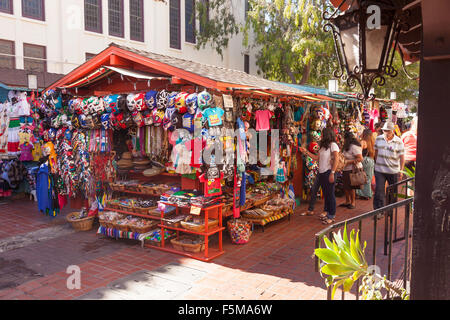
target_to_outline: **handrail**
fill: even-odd
[[[405,290],[410,279],[410,249],[409,240],[411,207],[414,201],[413,197],[401,201],[390,204],[386,206],[334,224],[326,228],[315,234],[315,249],[321,248],[321,242],[327,234],[331,241],[333,231],[340,229],[347,225],[358,223],[359,235],[360,242],[362,239],[362,221],[373,219],[373,232],[372,265],[376,265],[377,257],[377,223],[380,216],[384,216],[385,220],[384,254],[388,255],[387,266],[387,280],[391,281],[392,272],[393,258],[392,247],[394,242],[401,240],[405,240],[404,247],[404,264],[402,272],[403,284]],[[400,239],[395,240],[393,236],[394,232],[394,216],[393,212],[396,212],[399,207],[404,207],[405,220],[404,221],[404,237]],[[315,260],[315,272],[319,272],[320,262],[317,256],[314,256]],[[359,299],[359,291],[360,281],[356,281],[356,299]],[[327,288],[327,299],[331,299],[331,287]],[[345,296],[343,291],[342,300]],[[395,232],[397,227],[395,222]]]
[[[401,184],[407,183],[413,180],[415,180],[415,177],[412,177],[405,179],[396,183],[387,186],[388,189],[393,188]]]
[[[398,207],[404,206],[411,203],[414,200],[411,198],[404,200],[389,205],[360,215],[346,220],[341,222],[336,223],[322,230],[314,235],[317,237],[321,237],[325,235],[334,229],[337,229],[342,227],[346,224],[354,223],[355,222],[381,214]]]

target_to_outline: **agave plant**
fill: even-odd
[[[404,199],[409,198],[412,194],[413,196],[415,188],[414,184],[408,184],[407,191],[406,189],[406,194],[396,194],[397,197],[400,198]],[[406,167],[403,169],[405,170],[401,172],[408,178],[414,178],[415,176],[415,168],[414,166],[410,169]]]
[[[340,230],[336,233],[333,232],[333,237],[332,242],[325,235],[324,240],[326,248],[321,248],[315,249],[315,254],[321,261],[321,267],[320,271],[321,275],[325,280],[327,287],[332,287],[331,298],[333,299],[337,289],[341,287],[344,292],[350,292],[354,284],[358,279],[363,278],[360,287],[361,298],[367,300],[381,300],[383,296],[380,290],[384,289],[391,293],[402,297],[402,299],[408,299],[407,293],[404,289],[399,288],[394,285],[384,277],[382,277],[373,270],[368,264],[365,258],[365,249],[367,244],[365,241],[361,247],[359,236],[359,231],[352,230],[347,237],[347,226],[345,225],[342,236]]]

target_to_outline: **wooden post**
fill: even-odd
[[[450,295],[450,261],[449,257],[450,247],[450,147],[449,140],[450,132],[448,122],[450,114],[450,95],[449,91],[450,77],[450,60],[429,60],[422,58],[421,62],[419,106],[418,111],[418,141],[415,192],[415,197],[412,250],[411,281],[411,299],[448,299]]]

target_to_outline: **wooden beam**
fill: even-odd
[[[110,57],[109,65],[112,66],[116,67],[129,68],[133,67],[133,63],[128,60],[113,54]]]

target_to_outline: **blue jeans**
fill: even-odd
[[[385,206],[385,202],[386,194],[385,196],[386,180],[390,186],[391,185],[397,183],[398,175],[399,174],[388,174],[375,171],[375,173],[374,171],[376,183],[375,194],[373,200],[373,206],[375,210],[381,208]]]
[[[320,185],[322,189],[324,196],[324,200],[325,204],[324,207],[324,211],[328,213],[327,218],[330,219],[334,219],[336,215],[336,208],[335,187],[335,183],[330,183],[329,181],[329,177],[331,173],[331,170],[328,170],[327,172],[319,174]]]
[[[317,194],[320,187],[320,183],[319,174],[317,174],[315,178],[314,183],[310,191],[310,199],[309,204],[308,211],[314,211],[314,209],[317,197]]]

